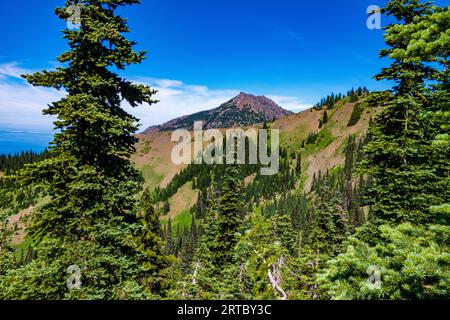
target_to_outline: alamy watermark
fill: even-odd
[[[375,265],[370,265],[367,270],[367,275],[368,273],[369,277],[366,281],[367,287],[371,290],[377,290],[381,289],[382,284],[381,277],[381,270],[379,266]]]
[[[193,137],[189,130],[185,129],[181,129],[175,130],[172,134],[172,141],[179,143],[172,149],[171,158],[173,163],[177,165],[186,164],[206,164],[210,165],[217,164],[236,164],[241,165],[246,164],[262,164],[261,175],[276,175],[279,171],[279,159],[280,155],[279,136],[279,130],[277,129],[227,129],[224,136],[221,130],[217,129],[209,129],[204,131],[202,122],[195,122],[194,125]]]
[[[81,278],[81,269],[76,265],[72,265],[67,268],[67,273],[69,276],[66,283],[69,290],[77,290],[81,289],[81,283],[82,285]]]
[[[67,11],[70,16],[66,19],[66,24],[68,29],[79,29],[81,26],[81,6],[79,5],[69,5],[71,6],[67,7]]]
[[[375,5],[370,5],[367,9],[367,13],[369,16],[366,23],[368,29],[371,30],[378,30],[382,29],[381,22],[381,9],[379,6]]]

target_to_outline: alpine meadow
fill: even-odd
[[[304,4],[304,15],[296,19],[293,1],[282,0],[279,4],[249,0],[233,1],[71,0],[45,1],[27,5],[36,7],[35,18],[43,20],[28,30],[11,30],[0,50],[0,244],[0,300],[174,300],[178,301],[372,300],[449,300],[450,296],[450,9],[448,1],[380,0],[380,6],[371,6],[363,0],[334,5],[322,16],[320,4]],[[213,317],[214,308],[183,305],[180,310]],[[270,308],[264,305],[243,308],[239,314],[269,313]],[[40,129],[54,137],[37,149],[35,138]],[[30,132],[30,142],[23,142],[17,132]],[[16,152],[1,150],[9,138]],[[27,52],[26,44],[41,43]],[[11,2],[8,15],[17,14]],[[310,27],[300,21],[309,16]]]

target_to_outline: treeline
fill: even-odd
[[[327,107],[328,109],[332,109],[336,103],[341,101],[345,99],[349,102],[357,102],[360,98],[369,94],[371,92],[365,87],[358,87],[355,91],[354,87],[345,94],[339,93],[338,94],[332,93],[326,97],[321,99],[313,108],[316,109],[320,109],[324,107]]]
[[[268,199],[274,196],[279,192],[295,188],[296,181],[301,173],[301,156],[299,152],[296,152],[289,147],[285,148],[281,147],[279,157],[279,173],[275,175],[260,175],[261,164],[249,164],[249,146],[247,141],[246,148],[246,159],[245,164],[239,165],[238,176],[242,181],[247,178],[251,178],[246,188],[246,201],[251,205],[265,199]],[[193,189],[200,189],[200,194],[204,194],[214,179],[219,181],[225,173],[227,165],[215,164],[216,165],[196,164],[190,164],[173,178],[171,182],[164,188],[157,187],[153,192],[152,196],[154,203],[165,202],[177,192],[182,186],[188,182],[193,182]]]
[[[165,202],[177,192],[182,186],[188,182],[192,182],[194,189],[204,190],[210,185],[213,178],[220,177],[223,175],[226,165],[216,164],[215,165],[197,164],[191,163],[173,178],[169,184],[164,189],[157,186],[153,192],[152,196],[155,203],[161,202]],[[242,179],[260,170],[261,166],[260,164],[248,164],[250,163],[249,159],[250,157],[249,153],[253,146],[251,141],[247,137],[244,139],[245,147],[245,164],[240,166],[239,174]],[[222,143],[223,151],[222,163],[226,163],[226,141],[225,137]],[[211,153],[214,158],[215,155],[214,150]],[[263,124],[267,129],[267,122]]]
[[[252,211],[254,205],[258,205],[262,202],[272,199],[289,190],[295,189],[301,175],[301,155],[288,148],[280,148],[279,167],[279,172],[274,175],[260,175],[260,165],[252,165],[246,164],[238,166],[237,177],[240,181],[247,179],[247,183],[243,187],[243,196],[248,210]],[[195,208],[196,212],[200,217],[204,217],[207,210],[206,206],[207,200],[204,200],[213,181],[210,177],[214,177],[214,181],[220,184],[227,170],[228,165],[218,165],[213,167],[209,166],[209,172],[206,176],[198,176],[195,181],[201,181],[208,182],[208,184],[194,184],[200,189],[199,198]]]
[[[9,154],[0,154],[0,171],[8,175],[17,171],[21,169],[25,164],[29,164],[40,161],[48,157],[48,151],[46,150],[42,152],[36,152],[29,150],[31,151],[23,151],[19,153]]]
[[[187,282],[193,281],[192,277],[200,277],[199,272],[208,265],[209,273],[204,275],[210,281],[224,285],[220,277],[215,276],[213,272],[220,272],[210,263],[216,259],[211,257],[218,253],[215,246],[221,233],[219,223],[224,194],[228,187],[230,170],[238,193],[233,195],[238,204],[237,223],[233,232],[246,234],[254,228],[259,229],[261,225],[270,224],[274,229],[283,228],[282,238],[284,243],[281,249],[286,251],[280,258],[289,260],[292,268],[303,271],[292,278],[293,286],[289,295],[308,299],[322,297],[315,275],[325,268],[327,261],[343,251],[345,239],[371,218],[365,197],[372,180],[364,175],[356,175],[356,165],[364,159],[364,146],[370,138],[357,139],[352,134],[348,139],[345,155],[345,163],[343,167],[314,175],[310,192],[301,194],[298,188],[302,179],[302,169],[301,150],[294,151],[290,148],[280,148],[280,172],[273,176],[260,176],[257,168],[249,165],[240,165],[231,170],[229,165],[217,165],[213,166],[199,165],[187,168],[179,176],[178,187],[190,180],[199,190],[199,196],[196,205],[190,209],[191,223],[173,228],[171,218],[161,230],[161,237],[165,243],[166,252],[179,258],[184,289]],[[178,288],[173,297],[204,298],[213,292],[204,288],[192,296],[182,290],[182,297]],[[273,299],[278,295],[271,289],[271,284],[266,280],[264,284],[264,291]],[[233,294],[232,298],[260,298],[265,297],[261,292],[252,296],[248,291],[247,295]],[[218,288],[212,297],[223,298],[228,297]],[[234,286],[238,284],[229,275],[222,275]],[[294,277],[302,277],[302,273],[304,278],[303,282],[294,282]],[[268,238],[259,244],[269,243],[274,240]],[[236,256],[233,247],[227,255]],[[243,240],[238,236],[236,244]],[[164,194],[165,188],[157,193]],[[230,264],[229,269],[237,268]],[[234,202],[225,206],[234,206]],[[312,138],[307,143],[314,143]],[[258,274],[262,271],[253,270]],[[209,258],[199,258],[204,255]],[[248,274],[249,277],[257,276]]]

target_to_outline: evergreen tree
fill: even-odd
[[[349,121],[347,125],[349,127],[356,125],[359,121],[364,111],[364,107],[362,103],[356,103],[354,107]]]
[[[163,251],[162,252],[163,242],[159,235],[161,229],[159,221],[159,215],[155,210],[151,203],[146,203],[142,219],[143,232],[139,240],[140,245],[139,249],[142,251],[143,255],[140,262],[141,262],[143,271],[142,278],[142,282],[151,293],[161,293],[164,279],[161,275],[161,270],[168,267],[168,261]],[[171,233],[169,230],[167,234]]]
[[[448,61],[449,43],[446,39],[450,10],[433,7],[428,3],[423,4],[416,0],[389,1],[383,12],[396,18],[398,23],[387,27],[386,40],[390,48],[382,51],[382,56],[390,56],[394,61],[377,78],[395,80],[394,94],[387,98],[387,106],[380,116],[374,120],[370,132],[370,141],[366,149],[367,156],[362,167],[373,176],[369,195],[373,198],[370,216],[373,216],[371,223],[365,225],[350,242],[346,252],[330,262],[328,269],[319,276],[320,283],[333,298],[350,299],[433,299],[448,298],[449,287],[449,244],[448,240],[449,226],[449,153],[448,124],[450,119],[448,93]],[[371,265],[379,270],[378,286],[368,282],[368,269]],[[442,72],[429,62],[436,62],[444,68]]]
[[[2,277],[6,274],[8,270],[14,269],[16,265],[15,260],[14,253],[14,249],[11,244],[12,238],[12,230],[9,225],[7,221],[0,222],[0,277]],[[0,291],[0,299],[4,299],[6,298],[2,295],[2,291]]]
[[[167,215],[170,211],[170,205],[168,200],[166,200],[165,202],[164,200],[163,209],[163,211],[162,209],[164,215]]]
[[[381,51],[381,57],[391,56],[395,57],[391,65],[382,70],[377,79],[386,79],[395,81],[394,93],[383,112],[373,122],[371,129],[372,139],[366,149],[367,157],[363,164],[365,171],[373,176],[373,184],[370,195],[373,202],[372,211],[377,218],[394,222],[412,221],[416,223],[433,221],[433,216],[427,214],[429,207],[442,201],[447,188],[442,182],[442,173],[435,174],[434,159],[430,158],[430,145],[436,133],[435,129],[428,130],[435,125],[425,125],[428,121],[421,116],[430,107],[430,103],[426,97],[426,86],[425,81],[431,78],[433,70],[420,59],[406,59],[402,57],[396,57],[398,52],[406,49],[413,39],[399,31],[407,27],[415,21],[420,20],[433,9],[427,4],[422,4],[415,0],[404,0],[400,1],[390,1],[383,11],[388,15],[394,16],[399,22],[388,27],[386,33],[386,41],[390,48]]]
[[[63,34],[71,49],[57,58],[64,66],[52,71],[44,71],[24,76],[31,85],[64,89],[69,94],[59,101],[51,104],[43,113],[57,117],[54,123],[57,130],[50,151],[50,158],[26,168],[21,176],[24,183],[39,183],[51,196],[51,200],[33,213],[32,223],[28,230],[38,244],[38,259],[2,278],[1,284],[6,286],[11,298],[59,299],[63,298],[110,299],[143,298],[142,289],[139,284],[140,272],[137,264],[139,253],[133,241],[138,225],[134,196],[139,189],[137,174],[129,159],[137,140],[133,135],[137,129],[136,119],[121,108],[121,103],[124,99],[133,107],[143,103],[152,104],[155,91],[144,85],[136,84],[121,78],[110,70],[114,68],[122,70],[128,65],[142,62],[146,53],[133,51],[134,43],[123,35],[130,31],[125,20],[114,12],[121,6],[139,4],[139,0],[92,0],[72,1],[68,0],[65,7],[54,10],[60,19],[67,19],[70,15],[69,6],[78,4],[81,11],[81,25],[79,30],[64,30]],[[82,289],[68,291],[66,284],[66,268],[75,264],[82,270]]]
[[[194,213],[192,214],[192,218],[189,233],[187,236],[187,240],[183,246],[182,253],[181,252],[182,259],[182,263],[181,268],[183,273],[185,274],[188,272],[192,271],[192,262],[194,261],[194,257],[198,244],[198,233],[196,221]]]
[[[353,195],[352,193],[353,189],[352,185],[354,160],[355,144],[354,139],[355,139],[353,135],[350,135],[348,141],[346,152],[344,171],[344,176],[343,193],[344,197],[343,210],[348,211],[350,207],[350,203]]]
[[[166,241],[166,250],[168,254],[175,254],[173,238],[172,225],[172,221],[171,217],[169,217],[167,226]]]
[[[408,223],[393,227],[385,225],[380,227],[380,240],[376,246],[370,246],[366,243],[356,238],[351,238],[348,250],[337,259],[331,261],[325,273],[319,275],[319,284],[335,299],[376,299],[380,300],[392,299],[396,300],[405,299],[448,299],[450,278],[448,270],[450,266],[449,257],[449,246],[448,235],[450,230],[448,226],[437,225],[426,228]],[[370,276],[376,276],[377,271],[379,279],[371,279]]]
[[[322,124],[324,125],[328,123],[328,115],[327,110],[324,110],[323,116],[322,119]]]
[[[300,176],[302,172],[302,161],[301,154],[302,153],[298,152],[296,160],[296,168],[295,170],[297,175]]]
[[[217,257],[216,261],[217,265],[221,265],[232,262],[233,249],[237,242],[236,234],[238,231],[242,223],[244,205],[242,198],[242,183],[238,177],[238,170],[235,164],[226,168],[222,183],[221,194],[218,206],[218,225],[217,252],[216,251]]]

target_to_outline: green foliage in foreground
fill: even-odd
[[[141,243],[142,235],[148,240],[152,231],[144,216],[144,223],[139,223],[136,196],[140,189],[137,173],[129,159],[134,150],[136,139],[133,135],[137,129],[136,119],[121,108],[123,99],[134,107],[144,103],[153,104],[152,95],[156,92],[145,86],[132,83],[111,72],[111,68],[123,69],[130,64],[140,63],[144,58],[144,52],[133,52],[134,43],[123,35],[130,31],[125,20],[114,13],[118,7],[140,3],[138,0],[86,0],[80,2],[81,16],[81,26],[79,30],[64,30],[63,34],[71,49],[57,58],[64,66],[52,71],[44,71],[24,76],[31,85],[66,89],[68,95],[59,101],[52,103],[43,113],[57,117],[54,123],[57,129],[50,151],[50,158],[28,166],[18,175],[23,184],[35,184],[40,186],[51,196],[51,200],[33,213],[32,222],[28,229],[36,244],[37,258],[27,264],[18,264],[16,268],[10,268],[0,279],[0,299],[141,299],[150,297],[153,289],[145,279],[148,271],[161,266],[157,262],[162,256],[149,253],[156,251],[157,243]],[[82,285],[79,289],[69,290],[67,284],[70,275],[67,270],[71,265],[80,269]],[[66,1],[66,6],[55,10],[58,17],[64,20],[71,15],[67,8],[79,1]]]
[[[434,225],[425,228],[408,223],[394,227],[383,225],[379,227],[380,239],[374,247],[356,238],[351,239],[346,252],[330,263],[326,272],[319,277],[319,284],[335,299],[437,299],[448,298],[450,283],[450,226]],[[378,270],[380,277],[380,282],[379,286],[368,278]]]
[[[396,82],[393,94],[383,98],[386,108],[374,121],[370,133],[372,139],[366,148],[367,156],[361,168],[374,179],[369,192],[371,209],[374,219],[364,226],[349,242],[346,252],[329,262],[328,268],[318,277],[322,286],[333,299],[425,299],[450,298],[449,210],[450,198],[450,138],[450,90],[448,54],[450,50],[448,32],[450,17],[450,8],[439,8],[413,0],[389,1],[383,12],[396,18],[399,23],[388,26],[385,38],[390,48],[380,52],[383,57],[389,56],[394,61],[378,75],[377,79],[388,79]],[[366,282],[370,265],[378,269],[380,284],[376,289]]]

